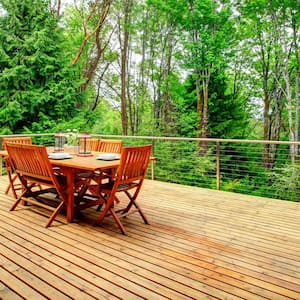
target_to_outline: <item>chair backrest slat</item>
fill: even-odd
[[[114,153],[121,153],[123,145],[123,141],[121,140],[100,140],[97,151],[101,152]]]
[[[102,141],[98,139],[92,139],[89,141],[89,145],[88,148],[92,151],[98,151],[99,145],[99,143]]]
[[[121,155],[121,159],[117,177],[119,178],[119,184],[131,182],[137,180],[143,179],[146,173],[150,157],[152,145],[147,145],[145,146],[141,146],[127,147],[123,148]]]
[[[32,144],[32,138],[30,137],[7,137],[2,139],[3,149],[6,150],[6,144],[9,143],[23,144],[30,145]]]
[[[33,145],[17,144],[7,143],[7,149],[10,160],[16,173],[18,173],[25,176],[29,176],[41,179],[43,180],[56,181],[51,164],[48,158],[46,147],[42,146]]]

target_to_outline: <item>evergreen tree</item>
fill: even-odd
[[[251,113],[247,105],[247,100],[232,93],[228,87],[230,81],[225,76],[225,72],[220,70],[218,74],[213,74],[210,81],[209,86],[210,99],[209,100],[209,121],[210,119],[209,127],[210,137],[219,138],[233,138],[242,139],[249,133],[248,131]]]
[[[219,138],[244,138],[247,133],[248,123],[250,119],[250,113],[247,108],[245,99],[241,98],[236,98],[232,93],[228,92],[228,83],[223,72],[219,72],[218,74],[212,74],[208,88],[210,96],[209,103],[209,110],[208,112],[210,121],[209,126],[210,137]],[[183,87],[177,89],[176,96],[174,92],[172,95],[176,105],[178,115],[175,118],[179,136],[187,136],[192,137],[196,136],[197,130],[197,110],[196,87],[195,78],[191,75],[186,78]]]
[[[34,132],[51,130],[58,122],[74,117],[77,112],[75,104],[79,97],[84,97],[78,90],[80,83],[75,77],[77,72],[70,67],[70,58],[64,45],[64,37],[56,16],[49,11],[49,1],[43,0],[22,0],[0,0],[0,8],[3,12],[0,18],[0,126],[2,133]]]

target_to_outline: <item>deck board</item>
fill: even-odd
[[[0,279],[0,299],[24,298],[29,299],[224,299],[300,299],[300,204],[291,202],[255,197],[154,181],[146,180],[141,193],[139,200],[151,224],[146,226],[136,213],[123,220],[129,236],[122,236],[111,219],[105,219],[101,227],[92,225],[97,215],[94,209],[88,209],[71,224],[67,224],[64,216],[60,215],[50,228],[44,228],[46,217],[50,213],[38,208],[19,207],[13,212],[8,211],[14,200],[4,193],[7,177],[0,177],[0,258],[1,262]]]

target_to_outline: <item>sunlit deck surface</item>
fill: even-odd
[[[0,179],[0,258],[1,262],[0,281],[0,299],[7,299],[142,299],[300,299],[300,204],[289,202],[216,191],[148,180],[144,184],[139,200],[151,224],[146,226],[136,213],[124,220],[129,236],[122,236],[110,217],[105,220],[101,228],[92,225],[96,217],[95,208],[82,212],[83,216],[71,224],[67,224],[62,214],[49,229],[43,228],[46,223],[45,213],[39,209],[19,206],[15,212],[8,212],[13,201],[11,195],[3,194],[8,180],[3,175]]]

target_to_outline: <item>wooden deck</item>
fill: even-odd
[[[129,236],[122,236],[115,225],[108,217],[101,227],[95,227],[91,225],[96,216],[94,209],[84,211],[82,217],[74,223],[66,224],[64,216],[60,216],[49,229],[44,228],[46,218],[40,209],[18,207],[16,211],[8,212],[12,202],[11,196],[4,195],[4,188],[7,182],[5,177],[0,177],[0,258],[1,262],[0,277],[0,299],[7,299],[156,299],[300,299],[300,203],[295,203],[221,192],[154,181],[146,181],[139,200],[152,225],[145,225],[137,214],[132,215],[125,220]]]

